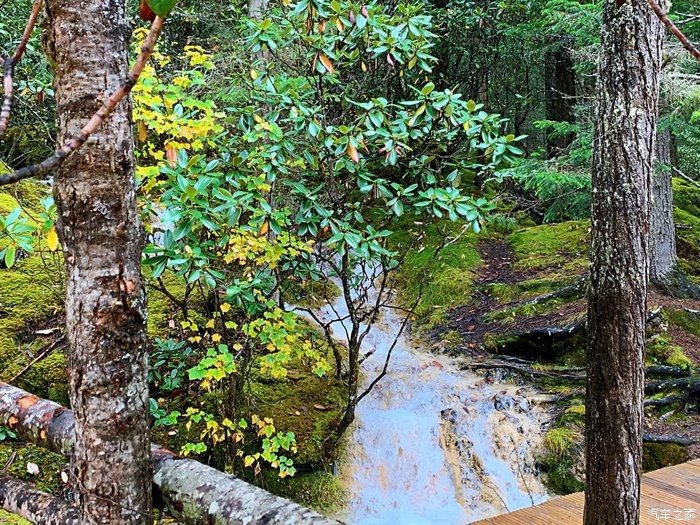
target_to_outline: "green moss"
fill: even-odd
[[[331,515],[341,510],[345,505],[346,495],[343,487],[339,479],[330,473],[322,470],[298,473],[294,476],[282,479],[272,473],[267,473],[261,485],[268,490],[273,493],[292,500],[304,506],[309,507],[325,515]]]
[[[285,295],[285,302],[302,307],[318,309],[340,296],[341,292],[340,288],[333,283],[327,280],[321,281],[310,280],[304,283],[294,282],[287,291]]]
[[[671,443],[644,443],[643,450],[643,471],[651,471],[685,462],[689,459],[687,449],[679,445]]]
[[[61,311],[64,289],[62,280],[63,268],[60,257],[50,257],[44,260],[38,254],[30,258],[19,260],[12,268],[0,270],[0,366],[4,371],[0,376],[5,380],[9,380],[30,362],[34,354],[42,349],[48,343],[45,339],[34,335],[35,327],[55,317]],[[58,353],[46,358],[35,365],[16,382],[17,386],[27,389],[40,396],[46,396],[61,402],[66,402],[65,388],[66,378],[63,363],[63,356]]]
[[[175,308],[170,298],[160,291],[148,286],[147,291],[147,302],[148,314],[147,329],[149,339],[154,339],[158,337],[166,337],[170,329],[169,324],[169,320],[175,316]],[[184,300],[186,284],[183,278],[179,277],[172,272],[167,271],[161,276],[161,281],[167,290],[178,300]],[[149,275],[150,270],[144,268],[144,274]]]
[[[463,341],[463,337],[459,332],[454,330],[451,330],[440,334],[440,340],[443,342],[445,349],[450,350],[455,349]]]
[[[30,522],[20,517],[2,510],[0,510],[0,524],[7,525],[30,525]]]
[[[6,471],[9,475],[22,480],[29,481],[36,485],[39,490],[55,493],[62,491],[60,473],[67,463],[64,457],[41,448],[31,445],[8,442],[1,442],[0,447],[0,465],[7,465],[14,453],[14,458]],[[31,462],[38,466],[39,472],[35,475],[29,473],[26,465]]]
[[[674,202],[674,221],[683,228],[677,228],[677,244],[681,267],[685,272],[696,277],[700,282],[700,188],[685,180],[676,178],[673,182]]]
[[[7,215],[12,211],[19,206],[17,199],[13,196],[7,193],[0,193],[0,215]]]
[[[405,253],[405,258],[396,278],[396,285],[399,290],[398,302],[405,307],[411,307],[421,298],[415,312],[418,324],[425,328],[432,328],[442,323],[446,312],[449,308],[469,302],[472,293],[476,270],[482,262],[477,247],[479,236],[470,232],[460,234],[462,226],[456,222],[439,225],[432,224],[427,226],[413,224],[396,234],[394,249]],[[445,234],[455,241],[441,249],[436,258],[436,251],[443,243]]]
[[[253,396],[261,400],[261,404],[253,409],[258,415],[273,418],[277,430],[294,432],[299,452],[293,458],[296,465],[321,465],[326,458],[330,438],[337,422],[339,420],[346,395],[346,388],[338,381],[330,377],[320,378],[314,375],[302,375],[295,378],[291,373],[289,378],[281,380],[256,380],[251,387]]]
[[[589,221],[568,221],[563,223],[545,224],[520,230],[508,236],[508,241],[514,251],[515,257],[514,269],[536,271],[546,270],[550,275],[556,274],[568,279],[577,276],[587,268],[588,263]]]
[[[696,336],[700,337],[700,314],[690,312],[686,310],[668,310],[664,315],[670,323]]]
[[[576,474],[574,470],[574,466],[572,460],[565,460],[556,463],[547,468],[545,474],[545,481],[549,489],[558,494],[568,494],[584,490],[585,484]]]
[[[683,348],[677,345],[672,344],[668,339],[657,334],[651,338],[646,351],[646,359],[649,364],[659,364],[678,367],[685,369],[689,369],[694,366],[694,362],[684,352]]]

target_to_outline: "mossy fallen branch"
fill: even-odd
[[[0,473],[0,507],[33,523],[45,525],[81,525],[85,522],[80,520],[78,510],[60,498],[39,490],[27,483]]]
[[[151,453],[154,475],[154,499],[157,506],[164,509],[180,522],[189,525],[211,524],[224,525],[254,525],[258,524],[303,525],[337,525],[337,522],[324,517],[319,514],[194,460],[179,457],[172,452],[157,445],[152,445]],[[45,400],[5,383],[0,383],[0,422],[10,428],[22,439],[61,454],[70,455],[74,445],[74,419],[73,412],[53,402]]]

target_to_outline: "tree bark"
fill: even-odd
[[[264,14],[268,7],[269,0],[248,0],[248,16],[253,19],[257,20],[261,20]]]
[[[266,524],[333,525],[338,523],[312,511],[196,461],[180,457],[157,445],[151,445],[151,459],[154,470],[153,487],[157,506],[164,509],[180,522],[189,525],[247,525]],[[73,412],[54,402],[39,398],[11,385],[0,383],[0,422],[15,432],[19,438],[67,456],[71,455],[75,444]]]
[[[658,131],[657,142],[656,168],[652,181],[652,203],[650,225],[650,280],[655,284],[663,286],[668,285],[674,273],[678,271],[678,261],[676,245],[675,227],[673,217],[673,197],[671,179],[671,149],[672,145],[670,128]]]
[[[545,100],[546,118],[551,121],[574,123],[575,119],[573,108],[576,92],[576,77],[572,58],[568,48],[563,43],[560,49],[550,51],[545,54],[545,65],[544,69],[545,79]],[[573,133],[566,135],[547,139],[547,151],[550,158],[558,155],[570,145],[574,137]]]
[[[75,416],[75,447],[71,459],[78,506],[83,520],[90,523],[127,525],[151,523],[151,478],[148,431],[149,424],[145,324],[145,296],[140,267],[142,236],[136,205],[131,105],[124,103],[119,105],[103,128],[94,134],[83,148],[67,159],[54,179],[54,197],[57,205],[59,233],[63,245],[67,275],[66,318],[68,349],[69,394]],[[126,13],[126,0],[46,0],[46,50],[54,66],[57,113],[58,143],[64,143],[81,129],[110,94],[118,89],[128,73],[129,28]]]
[[[642,0],[605,0],[598,86],[598,95],[594,146],[591,267],[588,320],[586,423],[586,487],[584,521],[586,525],[633,525],[639,522],[644,373],[644,353],[646,333],[646,298],[648,285],[650,189],[655,153],[663,26]]]
[[[40,491],[29,484],[0,473],[0,508],[19,516],[33,523],[44,525],[80,525],[84,522],[80,520],[78,510],[56,496]]]

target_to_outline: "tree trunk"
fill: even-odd
[[[100,131],[94,134],[81,150],[73,154],[57,173],[54,182],[54,195],[58,210],[59,234],[63,245],[67,275],[66,320],[68,347],[69,395],[75,415],[75,450],[71,458],[78,505],[83,520],[91,523],[128,525],[151,522],[151,470],[149,464],[149,424],[145,324],[145,296],[140,267],[142,236],[136,205],[131,105],[122,102]],[[46,48],[55,70],[58,142],[62,143],[78,132],[108,96],[120,86],[128,71],[129,28],[126,15],[126,0],[46,0]]]
[[[656,168],[652,181],[652,203],[650,223],[650,280],[655,284],[662,286],[670,284],[672,277],[678,270],[678,259],[676,249],[675,227],[673,217],[673,199],[671,179],[671,133],[669,128],[658,131],[657,140]]]
[[[644,372],[644,357],[649,252],[648,233],[650,209],[650,190],[655,152],[663,26],[643,0],[606,0],[604,8],[595,137],[594,143],[591,269],[588,318],[589,338],[587,354],[588,370],[586,406],[586,488],[584,521],[586,525],[631,525],[639,522]]]
[[[268,7],[269,0],[248,0],[248,16],[253,19],[258,20],[262,20],[264,13]]]
[[[573,63],[569,49],[563,45],[560,49],[545,53],[545,107],[547,120],[559,122],[566,122],[573,124],[575,120],[573,108],[576,92],[576,78]],[[550,158],[558,155],[571,144],[575,134],[571,133],[567,135],[547,139],[547,151]]]

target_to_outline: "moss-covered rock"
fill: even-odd
[[[0,445],[0,465],[8,465],[7,473],[16,478],[31,482],[40,490],[56,494],[60,493],[65,487],[61,481],[60,473],[67,465],[66,459],[62,456],[32,445],[3,442]],[[38,474],[31,474],[27,467],[27,463],[34,463],[38,468]]]
[[[694,276],[696,281],[700,282],[700,188],[683,179],[675,178],[673,182],[674,202],[674,218],[677,228],[677,247],[681,266],[684,271]]]
[[[671,443],[644,443],[643,450],[643,471],[651,471],[685,462],[688,460],[688,452],[685,447]]]
[[[280,380],[256,380],[252,386],[252,396],[265,402],[255,409],[258,415],[272,418],[277,429],[285,432],[292,431],[296,437],[298,451],[294,458],[295,464],[319,466],[325,462],[334,428],[340,418],[347,391],[342,383],[330,377],[320,378],[310,374]]]
[[[545,224],[523,229],[511,234],[507,239],[513,249],[515,256],[515,268],[525,271],[545,272],[548,279],[553,280],[557,277],[563,277],[565,281],[584,273],[588,265],[589,227],[589,221],[568,221],[563,223]],[[558,286],[561,286],[562,279],[558,279]]]
[[[420,297],[418,305],[415,309],[417,325],[421,328],[433,328],[445,322],[445,314],[450,308],[467,303],[471,298],[476,271],[482,262],[477,246],[480,236],[463,230],[467,225],[456,223],[421,225],[411,223],[395,235],[393,248],[401,252],[405,252],[405,258],[396,278],[395,285],[399,291],[398,300],[403,307],[413,307]],[[445,236],[449,236],[449,244],[438,250],[445,241]]]

